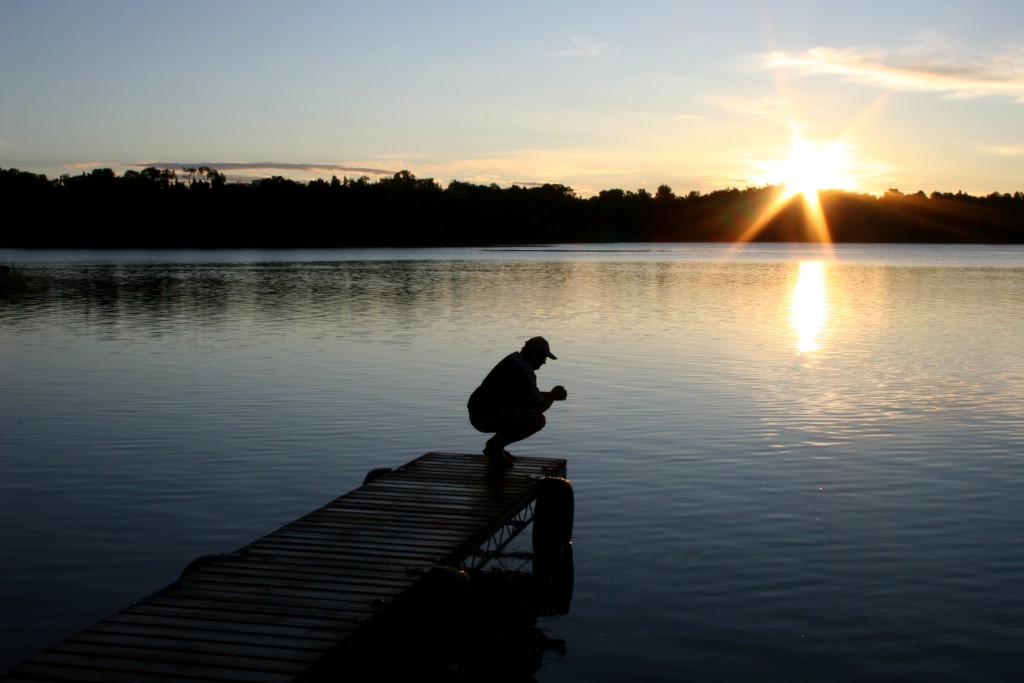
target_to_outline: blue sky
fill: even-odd
[[[665,183],[678,193],[799,181],[859,191],[1024,192],[1024,2],[800,2],[473,2],[190,2],[0,0],[0,165],[54,176],[108,166],[118,172],[149,165],[211,165],[234,179],[276,174],[298,179],[389,174],[403,169],[446,185],[450,180],[500,184],[561,183],[587,197],[603,189],[654,190]]]

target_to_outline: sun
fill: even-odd
[[[847,145],[841,141],[826,143],[810,142],[803,137],[797,128],[793,128],[790,149],[787,157],[766,162],[763,180],[768,184],[784,186],[787,198],[800,194],[809,199],[813,198],[819,190],[833,189],[852,190],[856,184],[850,172],[851,166],[851,157]]]
[[[773,201],[745,230],[737,241],[742,243],[754,239],[771,220],[797,195],[801,195],[812,239],[822,243],[831,243],[831,237],[825,215],[819,199],[819,191],[828,189],[850,190],[855,188],[856,183],[850,171],[852,163],[850,152],[846,144],[840,140],[826,144],[806,141],[795,125],[792,129],[791,146],[787,157],[763,163],[764,171],[759,178],[765,185],[776,185],[780,188]]]

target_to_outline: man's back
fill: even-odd
[[[471,395],[468,404],[470,415],[486,415],[495,413],[506,407],[513,407],[530,409],[536,406],[539,396],[536,384],[536,377],[527,364],[518,358],[520,352],[514,352],[503,359],[495,366]]]

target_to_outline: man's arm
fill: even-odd
[[[542,413],[551,407],[554,401],[561,401],[567,399],[567,392],[565,388],[560,385],[558,385],[548,392],[539,392],[542,398],[542,402],[538,404],[537,411]]]

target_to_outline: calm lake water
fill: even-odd
[[[907,246],[635,245],[482,250],[243,252],[0,252],[0,260],[29,276],[28,289],[0,295],[0,670],[176,579],[183,566],[200,554],[231,551],[358,486],[369,469],[401,464],[429,451],[478,452],[484,439],[467,424],[465,399],[492,365],[531,336],[544,334],[558,357],[538,372],[542,388],[564,384],[570,400],[554,405],[547,429],[512,450],[515,454],[566,457],[575,493],[575,590],[570,612],[538,623],[567,650],[546,657],[537,681],[1014,681],[1024,665],[1024,248]]]

